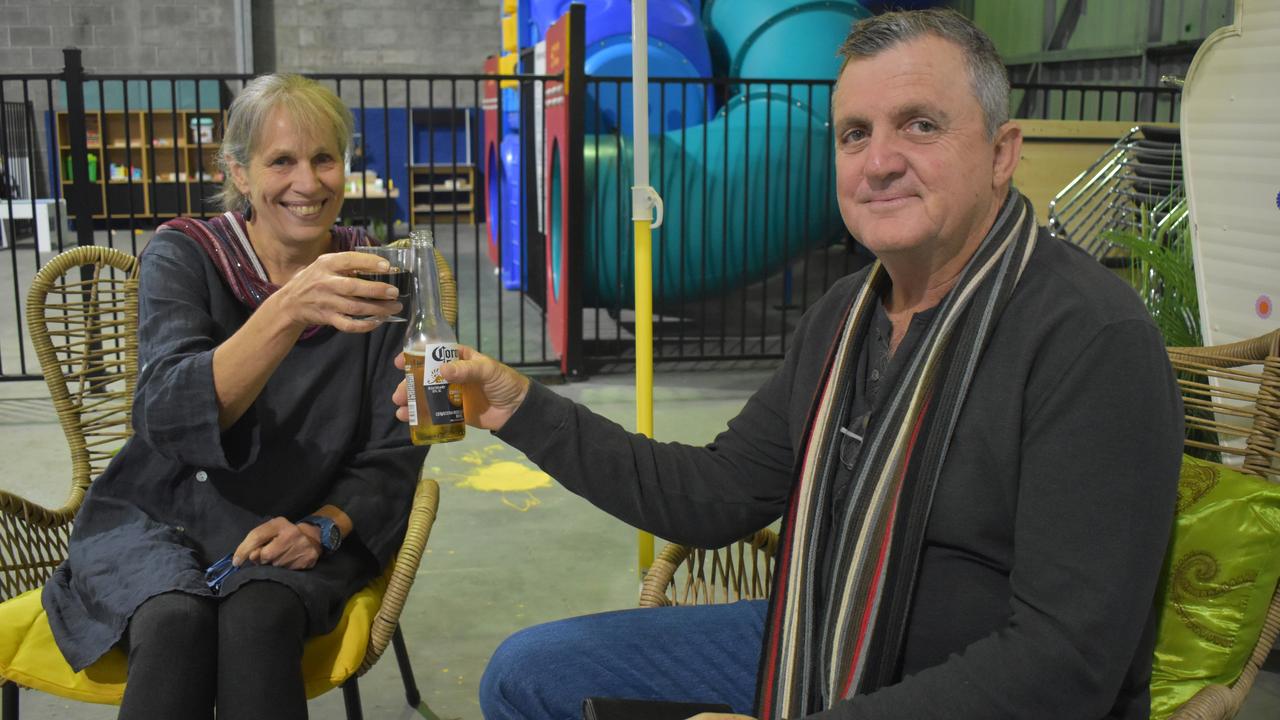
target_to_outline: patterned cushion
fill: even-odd
[[[91,666],[80,672],[73,672],[56,646],[40,599],[41,589],[35,589],[0,604],[0,677],[60,697],[94,703],[118,705],[123,698],[128,659],[120,649],[114,648]],[[308,699],[315,697],[339,685],[355,673],[364,659],[373,619],[381,605],[389,577],[389,572],[359,591],[348,601],[339,624],[328,634],[309,639],[304,649],[303,674]]]
[[[1280,485],[1229,467],[1184,456],[1179,485],[1175,528],[1157,598],[1160,615],[1151,686],[1152,719],[1164,719],[1208,683],[1230,684],[1239,676],[1260,635],[1264,618],[1280,577]]]

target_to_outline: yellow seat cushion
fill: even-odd
[[[127,658],[119,648],[113,648],[91,666],[80,672],[73,672],[56,645],[41,602],[41,590],[35,589],[0,604],[0,677],[60,697],[86,702],[117,705],[121,702],[127,673]],[[347,603],[342,617],[332,632],[308,640],[304,649],[303,674],[307,698],[315,697],[345,682],[359,667],[365,656],[373,619],[381,605],[389,577],[389,572],[361,589]]]

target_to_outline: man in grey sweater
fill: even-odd
[[[562,621],[521,631],[499,647],[482,680],[481,705],[488,718],[569,718],[587,696],[719,701],[760,718],[1146,718],[1154,631],[1153,594],[1172,520],[1182,439],[1182,407],[1160,337],[1133,292],[1088,256],[1037,229],[1030,204],[1010,185],[1021,149],[1021,131],[1008,118],[1008,81],[990,40],[967,20],[949,10],[884,14],[858,23],[840,51],[844,61],[833,97],[838,202],[847,227],[877,258],[875,265],[841,281],[802,319],[784,363],[713,443],[701,448],[653,441],[620,428],[471,349],[443,371],[447,380],[468,384],[469,423],[494,431],[570,489],[628,523],[673,540],[707,547],[726,544],[782,517],[782,535],[771,601],[707,607],[634,610]]]

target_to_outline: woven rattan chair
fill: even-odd
[[[1169,348],[1169,357],[1177,373],[1186,412],[1187,448],[1218,453],[1224,462],[1241,462],[1243,471],[1280,482],[1280,341],[1280,329],[1254,339],[1213,347]],[[774,531],[766,528],[737,543],[717,550],[702,550],[672,543],[664,547],[642,582],[640,607],[717,603],[768,597],[771,588],[772,566],[779,539]],[[1173,715],[1171,720],[1228,720],[1238,712],[1260,669],[1280,635],[1280,587],[1273,596],[1261,635],[1240,677],[1231,686],[1207,685]]]
[[[32,597],[66,556],[71,525],[89,486],[132,433],[130,412],[137,371],[137,260],[124,252],[102,247],[77,247],[53,258],[36,276],[29,291],[27,311],[28,325],[55,408],[71,450],[72,478],[70,495],[62,507],[50,510],[0,489],[0,624],[9,623],[5,610]],[[334,633],[308,641],[303,668],[320,667],[320,677],[306,676],[308,698],[340,684],[349,719],[362,717],[357,679],[375,664],[389,644],[394,647],[409,705],[418,707],[420,699],[398,621],[435,520],[439,493],[435,480],[419,477],[403,544],[383,574],[349,602],[345,618]],[[93,681],[90,694],[73,688],[63,692],[36,681],[25,683],[71,699],[118,704],[124,688],[123,654],[113,659],[110,653],[81,674]],[[455,322],[457,312],[456,285],[448,263],[436,252],[445,320]],[[18,682],[1,674],[4,720],[18,719]],[[352,639],[361,639],[361,626],[367,626],[363,655],[350,656]],[[329,659],[343,645],[349,657]],[[95,668],[114,662],[120,666],[94,672]],[[69,666],[60,671],[70,676]]]

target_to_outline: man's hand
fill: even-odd
[[[474,427],[495,431],[501,429],[523,401],[528,391],[530,380],[513,369],[467,346],[458,345],[461,359],[445,364],[440,373],[447,382],[462,384],[466,422]],[[407,394],[404,380],[393,393],[392,400],[397,406],[396,418],[408,422]],[[404,369],[404,358],[402,353],[395,360],[396,367]]]
[[[320,542],[319,529],[308,524],[296,524],[283,517],[277,517],[265,522],[249,532],[233,554],[233,565],[240,567],[246,560],[257,564],[272,565],[294,570],[304,570],[313,567],[321,556],[323,548]]]

